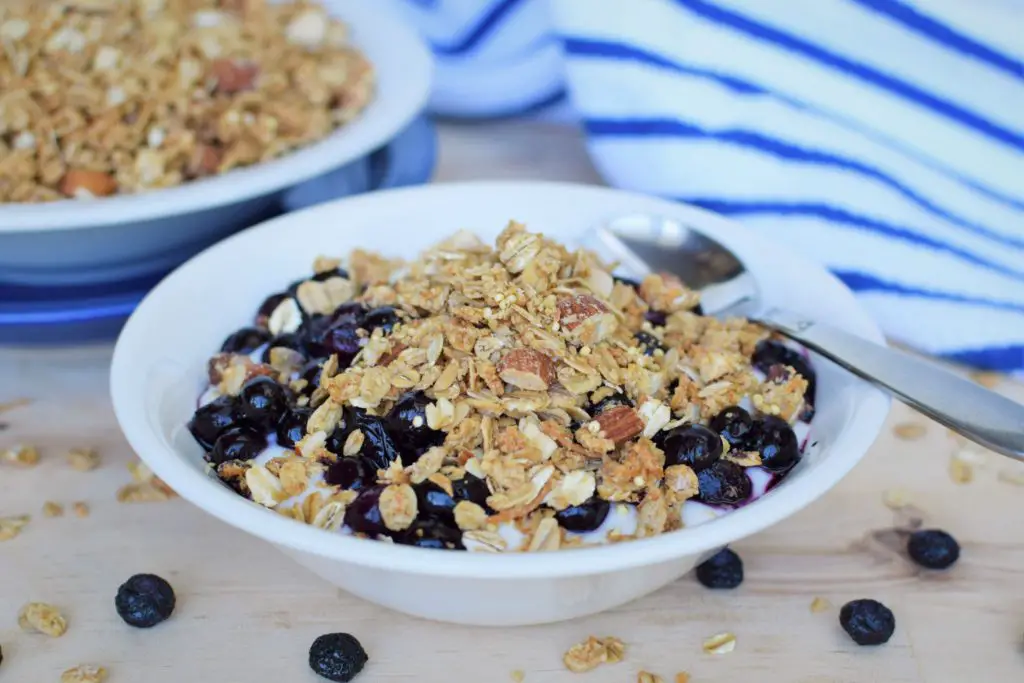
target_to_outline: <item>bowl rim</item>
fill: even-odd
[[[66,199],[36,204],[22,203],[0,204],[0,236],[11,233],[62,231],[102,227],[138,221],[168,218],[242,202],[295,185],[347,164],[382,146],[410,123],[425,106],[431,90],[433,71],[433,55],[419,34],[391,10],[355,0],[330,0],[325,9],[349,25],[353,42],[372,64],[376,77],[374,98],[358,116],[323,139],[272,160],[232,170],[222,175],[196,180],[172,187],[88,200]]]
[[[201,473],[165,442],[146,415],[137,381],[139,370],[133,360],[149,332],[140,319],[154,299],[173,291],[177,283],[188,281],[191,264],[203,260],[217,261],[232,249],[233,242],[288,230],[291,225],[320,222],[367,204],[399,205],[426,195],[453,202],[469,193],[540,191],[576,195],[575,200],[614,196],[683,220],[698,230],[713,232],[717,224],[737,231],[737,223],[700,208],[616,189],[568,183],[483,181],[443,184],[395,189],[342,199],[269,220],[212,246],[169,275],[146,297],[124,328],[114,350],[110,380],[115,415],[130,445],[157,475],[187,500],[222,521],[272,543],[297,551],[356,565],[423,575],[475,578],[510,579],[558,577],[604,573],[668,561],[713,550],[779,522],[825,494],[860,461],[875,440],[889,412],[890,397],[866,383],[859,386],[861,398],[853,404],[851,418],[840,433],[842,449],[819,466],[751,505],[685,531],[613,544],[548,553],[477,553],[424,549],[341,535],[332,535],[252,504]],[[785,255],[785,259],[835,281],[845,292],[850,291],[823,268],[784,250],[739,225],[738,229],[762,251]],[[885,343],[880,330],[850,293],[853,309],[845,328],[877,343]]]

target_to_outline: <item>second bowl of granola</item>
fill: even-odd
[[[57,8],[45,3],[16,0],[0,8],[0,28],[7,57],[0,63],[0,281],[39,285],[109,282],[167,271],[221,237],[279,212],[283,194],[301,183],[342,167],[382,148],[418,115],[429,93],[432,64],[429,51],[412,29],[381,8],[352,0],[336,0],[327,7],[305,0],[239,2],[99,3]]]
[[[548,184],[469,184],[380,193],[282,217],[215,246],[170,276],[145,300],[119,339],[111,375],[115,410],[130,443],[152,469],[183,496],[223,520],[270,541],[323,577],[362,597],[411,614],[479,625],[540,623],[600,611],[654,590],[686,572],[715,549],[781,520],[820,496],[853,466],[874,439],[888,408],[886,397],[835,368],[784,344],[747,321],[720,321],[701,315],[698,295],[667,275],[634,281],[573,244],[590,226],[621,214],[645,211],[669,215],[710,233],[740,255],[760,282],[766,298],[878,341],[878,331],[842,285],[820,269],[724,220],[690,207],[605,189]],[[226,284],[216,277],[233,263],[244,264]]]

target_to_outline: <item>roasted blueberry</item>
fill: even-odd
[[[337,683],[347,683],[360,673],[368,660],[368,655],[355,637],[346,633],[332,633],[319,636],[313,643],[309,651],[309,666],[318,676]]]
[[[299,372],[299,378],[303,379],[306,383],[301,392],[306,395],[311,395],[320,385],[320,381],[324,359],[315,359],[308,362]]]
[[[463,550],[462,535],[459,530],[441,519],[428,517],[416,521],[406,530],[394,538],[396,543],[425,548],[457,550]]]
[[[140,628],[151,628],[170,617],[175,607],[176,599],[172,587],[161,577],[150,574],[138,574],[131,577],[119,587],[115,600],[115,606],[118,614],[129,625]]]
[[[805,402],[814,405],[816,390],[816,374],[805,357],[798,351],[787,346],[783,343],[771,340],[766,340],[758,343],[752,359],[753,365],[766,374],[770,374],[772,365],[790,366],[808,382],[805,398]]]
[[[433,402],[422,392],[409,392],[400,397],[385,418],[385,424],[388,432],[394,440],[403,456],[403,463],[408,465],[433,446],[440,446],[444,441],[446,436],[444,432],[431,429],[428,425],[426,417],[426,407]]]
[[[285,292],[281,292],[272,295],[265,299],[259,308],[256,317],[255,322],[257,326],[263,328],[267,327],[270,316],[274,311],[288,296]]]
[[[251,379],[244,384],[239,395],[239,404],[241,413],[247,422],[260,428],[273,429],[288,407],[288,396],[286,390],[272,378],[265,376],[258,376]]]
[[[596,417],[606,410],[613,407],[622,406],[633,407],[633,402],[623,393],[617,391],[601,399],[587,410],[592,417]]]
[[[645,320],[646,320],[656,327],[661,327],[665,326],[667,319],[667,314],[661,311],[649,310],[644,314]]]
[[[925,568],[939,570],[948,568],[958,560],[960,553],[960,547],[957,541],[947,532],[937,529],[930,529],[913,532],[908,539],[907,550],[910,557],[914,562]]]
[[[448,522],[454,521],[454,508],[456,504],[456,500],[439,486],[428,480],[415,486],[418,502],[418,510],[420,514],[436,518]]]
[[[665,467],[683,464],[690,466],[697,473],[718,462],[723,452],[723,447],[720,435],[703,426],[692,424],[684,424],[658,435],[657,444],[665,453]]]
[[[767,469],[776,472],[785,472],[792,468],[799,460],[801,456],[798,440],[792,428],[783,420],[774,416],[763,416],[754,421],[751,431],[746,441],[746,447],[761,454],[762,465]]]
[[[388,530],[383,521],[379,507],[379,502],[384,486],[378,485],[362,490],[354,501],[346,508],[344,521],[354,532],[373,536],[383,534],[388,534]]]
[[[227,353],[235,353],[248,354],[270,340],[272,336],[267,330],[255,327],[246,327],[238,330],[226,338],[221,347],[221,351]]]
[[[345,490],[360,490],[374,485],[377,478],[377,470],[373,467],[363,458],[359,456],[346,456],[340,458],[329,466],[325,473],[325,479],[328,484],[339,486]]]
[[[640,331],[635,334],[634,337],[638,345],[646,356],[653,356],[658,349],[663,350],[664,348],[660,340],[656,337],[648,332]]]
[[[354,428],[360,429],[363,434],[363,444],[358,454],[366,458],[369,464],[376,469],[386,469],[399,455],[399,450],[385,427],[384,421],[379,417],[367,415],[356,411],[349,419]],[[411,464],[414,459],[403,455],[403,464]]]
[[[735,505],[748,499],[752,492],[752,484],[744,469],[737,464],[724,460],[718,460],[708,467],[698,472],[699,491],[697,499],[712,505]]]
[[[232,396],[221,396],[197,409],[188,425],[190,431],[198,443],[207,451],[211,450],[218,437],[230,428],[238,423],[240,419],[238,407]]]
[[[560,526],[568,531],[577,532],[583,532],[592,531],[600,527],[608,515],[610,508],[610,503],[602,498],[595,496],[578,506],[571,506],[557,512],[555,516]]]
[[[846,603],[840,610],[839,619],[841,626],[846,632],[857,644],[863,646],[884,644],[890,639],[895,629],[895,619],[891,610],[881,603],[872,599],[859,599]]]
[[[736,553],[726,547],[715,555],[698,566],[696,570],[696,575],[699,582],[707,588],[718,589],[732,589],[738,587],[742,582],[744,577],[742,560]]]
[[[344,321],[340,322],[332,322],[323,326],[322,329],[311,329],[307,342],[307,349],[316,356],[328,356],[334,354],[338,356],[339,366],[346,369],[364,344],[364,338],[358,332],[358,324]]]
[[[206,459],[214,464],[219,464],[229,460],[250,460],[258,456],[267,446],[267,440],[264,434],[248,426],[239,426],[228,429],[217,439],[210,452],[206,455]]]
[[[313,275],[312,280],[321,282],[334,277],[339,277],[347,279],[349,278],[349,272],[342,268],[338,267],[331,269],[322,271]]]
[[[384,306],[372,310],[367,313],[363,319],[362,327],[371,333],[377,329],[381,329],[386,336],[391,333],[394,327],[400,320],[395,309],[389,306]]]
[[[291,349],[298,352],[306,357],[306,350],[304,342],[300,335],[292,333],[293,334],[282,334],[270,340],[267,347],[261,356],[262,363],[270,363],[270,353],[271,349],[281,347]]]
[[[487,503],[487,499],[490,495],[490,491],[486,481],[473,475],[467,473],[461,479],[453,480],[452,483],[454,497],[456,501],[466,500],[474,503],[489,511],[490,509]]]
[[[753,421],[749,413],[740,406],[732,406],[724,409],[710,420],[709,426],[713,431],[717,432],[729,442],[732,447],[743,450],[753,426]]]
[[[284,412],[276,427],[277,444],[286,448],[293,448],[306,434],[306,425],[314,410],[304,407],[292,407]]]

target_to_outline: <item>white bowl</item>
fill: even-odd
[[[410,123],[424,106],[430,91],[432,64],[430,52],[414,30],[383,8],[361,0],[331,0],[328,11],[350,24],[352,41],[374,65],[377,81],[374,99],[356,119],[319,142],[275,160],[167,189],[89,200],[68,200],[39,204],[0,204],[0,280],[37,284],[71,283],[115,279],[170,269],[208,245],[275,212],[283,191],[362,157],[385,144]]]
[[[165,279],[141,304],[122,332],[113,359],[111,386],[116,416],[132,447],[146,463],[180,495],[220,519],[268,541],[329,582],[366,599],[406,613],[439,620],[482,625],[524,625],[562,620],[608,609],[648,593],[682,576],[710,552],[786,518],[825,493],[858,462],[875,439],[889,408],[887,396],[818,358],[817,412],[812,426],[818,445],[782,484],[757,502],[706,524],[652,538],[602,547],[546,553],[497,555],[422,549],[333,534],[290,520],[241,498],[204,473],[202,454],[185,427],[206,381],[206,361],[227,334],[248,322],[264,297],[308,272],[317,254],[343,255],[356,246],[406,258],[462,227],[492,240],[511,217],[564,242],[571,242],[589,227],[619,214],[647,211],[672,216],[710,234],[735,250],[759,279],[767,299],[882,344],[878,329],[844,286],[821,268],[729,220],[685,205],[603,188],[543,183],[471,183],[396,190],[358,196],[283,216],[243,232],[205,251]]]

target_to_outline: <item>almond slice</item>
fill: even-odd
[[[619,444],[643,432],[644,424],[637,412],[629,406],[615,406],[601,412],[595,419],[600,427],[600,431],[605,438]]]
[[[601,301],[590,295],[583,294],[559,299],[556,305],[557,309],[559,326],[572,338],[584,344],[593,345],[608,337],[617,328],[618,322],[616,318]]]
[[[507,383],[520,388],[531,391],[545,391],[555,380],[556,376],[554,363],[547,355],[533,349],[525,348],[519,348],[511,351],[504,355],[498,363],[497,370],[500,378]]]
[[[84,169],[69,169],[61,181],[59,190],[68,197],[91,197],[108,196],[114,194],[117,189],[117,182],[113,177],[104,172]]]

